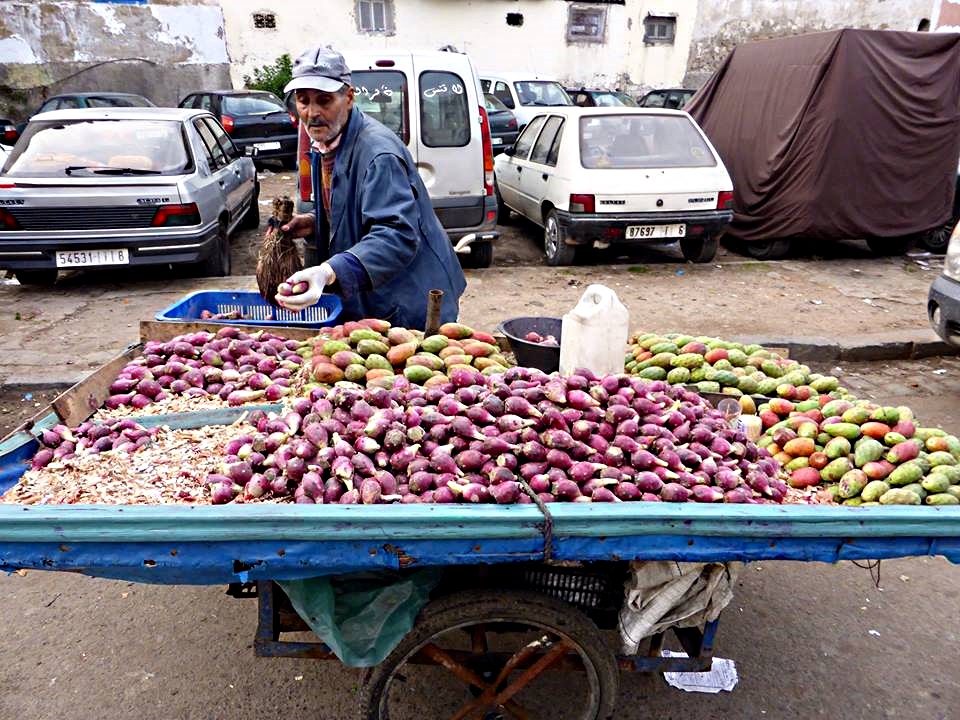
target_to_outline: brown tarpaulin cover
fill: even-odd
[[[715,145],[732,177],[735,191],[735,216],[729,234],[747,241],[799,238],[829,239],[902,236],[938,226],[950,218],[960,149],[960,35],[860,30],[842,30],[740,44],[685,109],[696,119]]]

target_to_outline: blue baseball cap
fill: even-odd
[[[284,88],[285,93],[301,89],[313,89],[324,92],[335,92],[339,90],[345,85],[350,85],[352,81],[351,73],[342,55],[328,47],[321,46],[306,51],[295,60],[292,67],[292,79]]]

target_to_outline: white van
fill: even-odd
[[[480,80],[482,91],[493,95],[511,110],[516,118],[521,131],[533,117],[543,112],[543,106],[568,106],[573,104],[569,96],[556,78],[531,72],[512,72],[481,72]]]
[[[357,107],[395,132],[407,146],[429,193],[435,212],[461,256],[463,265],[488,268],[492,261],[497,213],[493,174],[493,158],[489,124],[483,104],[477,74],[469,57],[461,53],[440,51],[365,54],[343,53],[351,70]],[[301,212],[313,211],[309,156],[310,142],[305,130],[301,125],[299,145],[299,208]]]

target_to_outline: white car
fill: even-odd
[[[513,112],[521,131],[532,118],[544,112],[543,108],[553,106],[573,106],[572,100],[556,78],[532,72],[480,72],[480,83],[484,93],[492,94]]]
[[[679,242],[685,258],[693,262],[711,262],[716,254],[719,236],[732,220],[733,188],[729,174],[709,140],[689,115],[681,111],[621,107],[601,108],[557,107],[532,119],[514,145],[495,159],[496,192],[502,222],[512,210],[543,227],[546,258],[550,265],[572,264],[578,247],[595,246],[602,249],[612,244]]]

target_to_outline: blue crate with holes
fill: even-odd
[[[197,291],[187,295],[155,315],[158,321],[198,321],[227,324],[298,327],[303,328],[318,328],[335,324],[343,308],[339,296],[328,294],[322,295],[320,302],[297,313],[278,308],[268,303],[256,291]],[[215,318],[202,317],[205,312],[215,315],[235,314],[237,317]]]

